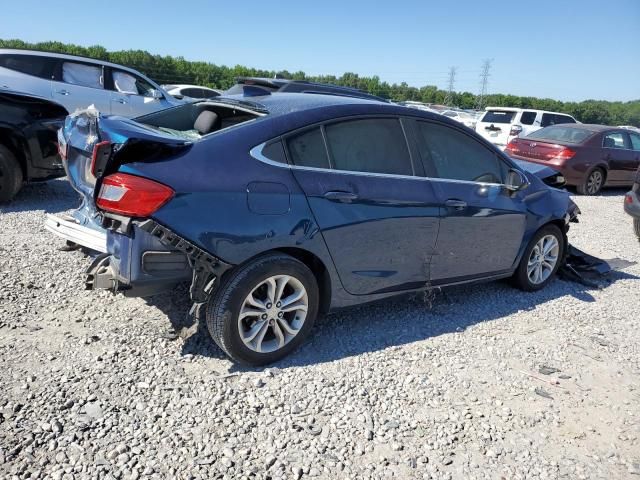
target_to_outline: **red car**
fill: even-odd
[[[505,152],[511,157],[549,166],[561,172],[565,179],[567,185],[575,186],[579,194],[595,195],[605,186],[629,186],[633,184],[635,173],[640,165],[640,134],[625,129],[601,125],[577,124],[564,124],[546,127],[521,138],[515,138],[507,145]]]

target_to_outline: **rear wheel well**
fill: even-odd
[[[283,247],[276,249],[265,251],[247,260],[240,265],[244,265],[252,261],[256,258],[271,253],[283,253],[292,257],[306,265],[311,271],[316,279],[318,285],[320,302],[319,309],[319,313],[328,313],[331,303],[331,280],[327,269],[323,262],[315,254],[303,249],[292,247]],[[227,270],[223,275],[217,285],[221,285],[231,272],[235,270],[239,265]]]
[[[306,265],[313,273],[317,281],[320,295],[320,301],[319,310],[322,314],[328,312],[331,302],[331,282],[329,274],[323,262],[315,255],[309,251],[293,247],[286,247],[275,250],[290,255]]]
[[[28,176],[25,153],[21,138],[17,136],[13,130],[6,128],[0,128],[0,144],[6,148],[14,155],[20,166],[23,174],[23,178],[27,181]]]

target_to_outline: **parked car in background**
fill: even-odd
[[[318,83],[306,81],[276,78],[248,77],[238,77],[234,86],[224,92],[224,95],[244,94],[246,86],[255,87],[252,91],[254,95],[259,95],[262,93],[272,93],[277,92],[286,93],[307,93],[345,96],[359,98],[364,98],[378,101],[389,102],[385,99],[371,94],[359,89],[323,83]]]
[[[633,184],[635,173],[640,165],[640,134],[628,130],[610,126],[582,124],[566,124],[543,128],[524,137],[514,138],[508,145],[505,151],[509,156],[552,167],[561,172],[565,178],[567,185],[575,186],[580,194],[595,195],[605,186],[628,186]]]
[[[438,114],[441,113],[433,109],[428,105],[422,102],[412,101],[404,101],[397,103],[400,105],[410,108],[418,109],[419,110]]]
[[[476,123],[476,132],[500,148],[504,149],[509,142],[514,138],[520,136],[525,136],[542,128],[558,124],[578,123],[572,116],[566,114],[539,110],[503,107],[487,107],[483,115]]]
[[[171,287],[178,281],[190,280],[192,301],[202,305],[203,319],[214,341],[234,360],[251,364],[266,364],[281,358],[305,341],[319,313],[436,286],[509,277],[523,290],[538,290],[549,283],[563,260],[568,224],[579,212],[566,191],[550,188],[470,130],[443,116],[376,101],[333,95],[273,93],[256,96],[253,88],[247,87],[244,94],[191,103],[131,121],[88,113],[68,118],[59,138],[71,179],[98,212],[106,232],[106,254],[97,257],[88,271],[87,288],[103,288],[133,296],[154,293]]]
[[[633,217],[634,232],[640,240],[640,166],[635,175],[634,182],[630,191],[626,193],[624,203],[625,212]]]
[[[187,98],[190,99],[198,99],[213,98],[221,95],[222,90],[212,89],[212,88],[194,85],[188,85],[182,84],[180,85],[162,85],[163,89],[173,96],[179,99]]]
[[[10,201],[18,192],[24,183],[64,176],[64,171],[57,147],[57,131],[63,124],[68,112],[64,107],[48,99],[6,90],[0,92],[0,203]]]
[[[474,129],[477,122],[476,118],[468,113],[463,111],[457,110],[446,110],[441,112],[441,114],[448,117],[461,123],[469,128]]]
[[[632,130],[632,131],[640,133],[640,128],[633,126],[628,125],[624,125],[622,126],[617,127],[620,128],[624,128],[622,129]]]
[[[50,99],[65,107],[70,113],[87,108],[92,105],[102,113],[132,117],[138,116],[167,108],[181,103],[162,89],[159,85],[135,70],[119,65],[94,59],[70,55],[17,49],[0,49],[0,89],[19,91]]]

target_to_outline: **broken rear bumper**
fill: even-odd
[[[45,222],[45,228],[56,235],[68,241],[96,251],[104,253],[107,252],[107,236],[105,231],[101,231],[82,225],[75,219],[69,216],[64,217],[51,214],[47,214]]]
[[[179,236],[167,228],[151,220],[132,221],[126,233],[110,230],[107,234],[107,253],[97,257],[88,269],[85,283],[86,289],[106,289],[114,292],[120,292],[127,296],[150,296],[167,290],[179,283],[191,280],[191,298],[198,303],[206,301],[215,281],[231,266]]]

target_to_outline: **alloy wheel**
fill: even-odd
[[[601,189],[603,181],[603,173],[599,170],[594,170],[589,176],[587,180],[586,189],[588,194],[592,195],[597,193]]]
[[[537,242],[532,250],[528,260],[527,269],[527,275],[530,282],[536,286],[546,281],[552,273],[559,259],[560,247],[556,236],[552,235],[545,235]]]
[[[276,351],[288,344],[300,331],[306,319],[309,306],[309,301],[306,289],[302,283],[294,277],[289,275],[276,275],[268,278],[252,289],[243,302],[238,319],[238,329],[242,341],[247,348],[259,353],[268,353]]]

